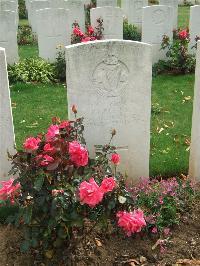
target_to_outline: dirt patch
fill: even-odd
[[[68,266],[73,265],[81,266],[92,265],[126,265],[135,266],[139,265],[156,266],[167,266],[174,265],[179,266],[196,265],[200,265],[200,205],[198,200],[194,206],[191,212],[182,216],[182,222],[174,229],[166,250],[162,254],[157,246],[153,251],[152,248],[158,239],[154,236],[146,236],[138,235],[134,237],[128,238],[115,234],[106,237],[99,234],[93,235],[95,234],[88,235],[84,241],[80,241],[76,246],[70,249],[63,249],[59,257],[56,261],[40,262],[33,258],[30,254],[26,255],[21,254],[19,248],[22,237],[21,233],[11,226],[0,226],[0,266],[14,266],[39,265],[43,266],[48,265],[64,265]]]

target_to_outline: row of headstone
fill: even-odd
[[[7,10],[0,10],[0,47],[2,47],[6,49],[7,58],[7,62],[10,64],[12,64],[18,61],[19,57],[18,55],[18,51],[17,36],[18,26],[16,18],[16,12]],[[0,3],[1,5],[1,1]]]
[[[116,129],[117,133],[113,143],[121,157],[120,171],[135,180],[142,176],[149,176],[150,129],[151,104],[152,60],[152,50],[150,45],[138,42],[119,40],[107,40],[103,41],[68,46],[66,48],[67,89],[68,97],[69,114],[72,115],[70,106],[76,104],[79,110],[80,115],[85,117],[85,136],[90,155],[93,156],[99,145],[108,143],[110,138],[109,135],[112,129]],[[7,73],[6,69],[5,50],[0,47],[0,134],[5,137],[0,139],[0,179],[5,179],[10,168],[10,164],[8,160],[7,153],[14,153],[14,144],[15,142]],[[196,71],[192,131],[190,161],[189,171],[191,176],[200,180],[200,89],[200,41],[198,45]]]
[[[13,155],[15,151],[14,147],[15,143],[14,131],[12,115],[12,114],[9,85],[8,81],[7,68],[7,64],[5,54],[5,50],[4,48],[0,48],[0,137],[0,180],[4,180],[8,175],[8,173],[11,168],[11,164],[9,160],[8,159],[8,152]]]

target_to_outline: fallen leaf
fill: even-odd
[[[192,260],[188,259],[181,259],[177,261],[175,265],[177,266],[181,265],[190,266],[188,265],[195,266],[200,266],[200,260],[195,260],[197,259]]]
[[[102,247],[102,245],[101,241],[97,238],[95,238],[96,245],[99,247]]]

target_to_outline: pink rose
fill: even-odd
[[[134,212],[119,211],[117,214],[118,222],[118,226],[120,227],[126,232],[127,236],[131,236],[131,234],[141,231],[142,227],[146,226],[146,223],[144,217],[143,210],[142,212],[139,208],[138,210],[134,210]]]
[[[116,182],[113,177],[106,177],[102,182],[100,188],[103,193],[111,192],[116,186]]]
[[[55,148],[53,146],[52,147],[50,143],[49,143],[45,144],[45,145],[43,149],[46,153],[47,152],[54,153],[55,152]]]
[[[83,203],[88,205],[93,208],[94,207],[102,201],[104,195],[97,183],[95,182],[94,178],[92,178],[88,181],[90,182],[84,181],[82,182],[79,187],[79,193],[80,201]]]
[[[83,37],[81,41],[82,42],[87,42],[91,41],[91,38],[89,37]]]
[[[69,143],[69,148],[70,160],[77,166],[86,166],[88,163],[88,153],[87,149],[86,149],[82,146],[81,146],[79,142],[75,141]]]
[[[75,27],[73,30],[73,34],[74,34],[81,37],[85,35],[84,34],[78,27]]]
[[[179,32],[179,38],[184,40],[185,39],[190,35],[188,34],[187,30],[183,30]]]
[[[39,143],[42,141],[38,138],[30,137],[31,138],[27,138],[24,143],[23,145],[24,149],[28,151],[29,152],[31,152],[37,150],[39,147]]]
[[[37,156],[36,159],[37,161],[38,159],[39,163],[41,166],[45,166],[49,165],[49,164],[54,162],[54,158],[46,154],[44,155],[41,154]]]
[[[48,129],[46,136],[46,141],[50,141],[57,135],[59,135],[59,126],[57,125],[51,125]]]
[[[60,129],[65,129],[69,131],[70,129],[70,122],[68,121],[62,121],[59,126]]]
[[[116,165],[118,165],[120,162],[120,155],[116,153],[114,153],[113,155],[112,153],[111,159],[112,163]]]
[[[94,28],[91,26],[89,26],[88,29],[88,34],[91,35],[94,33]]]
[[[19,190],[20,188],[20,184],[18,183],[14,185],[13,186],[14,178],[11,178],[7,181],[1,181],[0,183],[2,186],[2,188],[0,190],[0,200],[5,200],[10,199],[13,204],[14,201],[14,197]]]
[[[157,227],[153,227],[151,230],[152,233],[154,234],[158,233],[158,231]]]

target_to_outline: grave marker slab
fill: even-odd
[[[189,48],[190,52],[194,54],[196,53],[196,49],[192,47],[196,44],[196,43],[195,39],[197,35],[198,36],[200,37],[200,5],[197,5],[190,7],[190,18],[189,25],[190,39]]]
[[[5,53],[5,49],[0,47],[0,137],[0,172],[0,180],[5,180],[6,177],[8,177],[8,172],[9,172],[11,168],[11,164],[9,160],[8,159],[8,152],[13,155],[15,152],[14,146],[15,144],[14,130],[12,116],[11,101],[10,96],[10,92],[8,83],[7,66],[6,58]]]
[[[17,34],[17,27],[16,16],[16,12],[12,11],[0,11],[0,47],[1,47],[5,48],[7,56],[7,62],[10,64],[12,64],[18,61],[18,53]]]
[[[64,9],[60,8],[56,9],[57,8],[46,8],[48,9],[43,9],[36,11],[37,15],[37,29],[38,37],[39,55],[40,57],[50,61],[50,62],[54,62],[56,59],[58,50],[58,46],[63,47],[71,43],[71,39],[70,30],[67,30],[70,28],[69,23],[69,10]]]
[[[162,5],[171,6],[173,9],[173,28],[176,29],[177,29],[178,15],[178,0],[159,0],[159,4]]]
[[[143,10],[142,35],[142,41],[146,43],[152,44],[153,48],[153,63],[155,63],[160,59],[165,59],[166,57],[166,48],[165,50],[161,50],[161,45],[163,37],[163,35],[167,35],[172,41],[173,35],[173,11],[172,7],[166,6],[156,5],[152,5],[154,6],[144,7]]]
[[[92,8],[90,11],[91,20],[91,24],[94,28],[98,25],[97,20],[97,19],[102,18],[103,20],[103,29],[104,27],[103,35],[103,39],[123,39],[123,13],[121,8],[117,7],[99,7],[97,8]]]
[[[95,149],[94,145],[106,144],[109,142],[111,130],[116,129],[117,133],[113,143],[117,148],[122,157],[120,169],[124,175],[125,171],[130,177],[137,179],[142,176],[149,176],[150,125],[151,105],[152,56],[152,51],[150,45],[138,42],[118,40],[106,40],[102,41],[90,42],[86,44],[77,44],[66,47],[67,85],[69,113],[72,118],[71,107],[74,103],[77,106],[79,115],[84,117],[85,131],[85,136],[90,155],[94,155]]]
[[[117,7],[117,0],[97,0],[97,7],[103,7],[108,6]]]
[[[198,180],[200,180],[200,42],[199,40],[197,47],[196,60],[195,83],[194,91],[193,112],[192,123],[191,140],[190,150],[189,171],[189,176]]]

